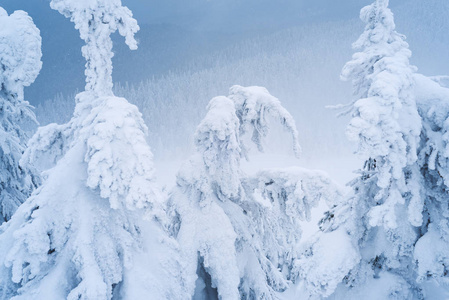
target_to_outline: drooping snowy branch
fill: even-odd
[[[248,130],[252,130],[252,140],[257,146],[259,151],[263,151],[262,139],[268,134],[269,126],[267,118],[269,116],[276,118],[290,133],[292,137],[294,154],[299,158],[301,151],[299,143],[298,133],[294,119],[286,109],[282,106],[280,101],[269,93],[264,87],[259,87],[255,86],[249,87],[235,86],[231,87],[229,98],[235,102],[236,112],[240,122],[240,135],[244,135]]]
[[[21,159],[21,164],[30,164],[35,166],[39,170],[47,170],[55,166],[58,160],[64,156],[71,143],[71,139],[73,135],[72,128],[67,124],[60,125],[53,123],[44,127],[40,127],[34,135],[28,142],[28,147]]]
[[[82,48],[82,53],[86,60],[86,91],[91,91],[97,96],[111,96],[113,84],[112,79],[112,56],[113,58],[111,34],[118,31],[121,36],[125,37],[126,44],[133,50],[137,49],[137,42],[134,37],[135,34],[139,29],[137,22],[132,16],[132,12],[126,7],[122,6],[121,0],[98,0],[90,1],[68,0],[52,0],[50,4],[53,9],[57,10],[75,24],[75,28],[79,30],[80,36],[87,44]]]

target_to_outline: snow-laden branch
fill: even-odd
[[[329,179],[328,175],[323,172],[307,170],[295,167],[284,169],[270,169],[258,172],[252,180],[251,188],[255,190],[254,200],[271,209],[282,210],[278,213],[286,216],[290,222],[305,221],[310,221],[311,218],[312,208],[317,207],[319,203],[324,202],[330,207],[334,206],[340,201],[343,196],[342,192],[334,182]]]
[[[87,149],[84,160],[87,164],[87,186],[93,189],[99,188],[101,197],[109,199],[112,209],[135,209],[150,208],[157,218],[163,218],[163,210],[160,202],[161,196],[154,186],[154,175],[153,158],[150,147],[146,143],[145,135],[147,128],[137,107],[128,103],[125,99],[116,97],[96,100],[90,113],[83,121],[82,128],[79,133],[85,136]]]
[[[112,56],[113,58],[111,34],[118,31],[121,36],[125,37],[126,44],[133,50],[137,49],[137,42],[134,37],[135,34],[139,29],[137,22],[132,16],[132,12],[126,7],[122,6],[121,0],[93,0],[89,1],[71,0],[52,0],[50,4],[53,9],[57,10],[75,24],[75,28],[80,31],[80,37],[87,43],[82,49],[82,53],[86,60],[86,91],[91,91],[97,96],[111,96],[113,84],[112,79]]]
[[[301,152],[301,148],[299,144],[298,132],[296,128],[296,124],[290,113],[282,106],[280,101],[269,93],[266,88],[254,86],[248,87],[236,86],[231,87],[229,98],[234,101],[236,112],[240,122],[240,135],[245,134],[248,130],[252,131],[252,140],[257,146],[259,151],[263,151],[262,139],[268,134],[269,128],[269,124],[266,117],[271,116],[278,120],[285,129],[289,131],[292,137],[294,154],[299,158]]]
[[[234,198],[240,195],[241,184],[239,180],[240,174],[241,146],[239,131],[239,120],[236,115],[234,103],[229,99],[225,97],[216,97],[209,102],[207,114],[198,127],[195,136],[195,142],[198,153],[201,153],[205,167],[210,178],[218,189],[217,194],[226,198]]]

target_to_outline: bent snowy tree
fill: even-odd
[[[200,299],[276,299],[278,294],[288,287],[290,273],[301,233],[299,219],[309,217],[310,209],[323,199],[331,201],[340,195],[338,188],[321,173],[296,168],[284,170],[270,170],[262,172],[253,177],[247,177],[240,168],[241,159],[244,154],[242,136],[247,131],[253,131],[253,140],[261,150],[262,138],[269,130],[265,117],[270,114],[280,120],[293,136],[294,149],[298,154],[299,148],[296,127],[292,118],[276,98],[270,95],[266,89],[259,87],[247,87],[233,86],[229,97],[216,97],[209,102],[207,114],[199,126],[195,135],[196,154],[182,167],[177,177],[177,185],[171,195],[171,203],[175,220],[173,231],[180,244],[189,296]]]
[[[28,102],[24,100],[24,87],[28,86],[33,83],[40,71],[42,66],[41,40],[40,33],[27,13],[23,11],[17,11],[9,16],[5,10],[0,7],[0,138],[0,224],[9,220],[19,206],[30,196],[32,192],[40,183],[40,177],[32,165],[19,163],[25,149],[28,138],[22,126],[30,122],[36,122],[34,114]]]
[[[12,220],[3,227],[0,238],[1,276],[0,294],[3,299],[109,299],[115,298],[138,299],[183,299],[176,258],[176,244],[168,236],[163,226],[166,218],[163,200],[155,183],[151,151],[145,140],[147,129],[137,108],[122,98],[114,97],[112,93],[112,42],[109,35],[118,30],[132,50],[136,48],[134,33],[139,29],[128,8],[122,6],[120,0],[99,0],[89,1],[67,0],[53,0],[50,5],[72,20],[86,43],[82,53],[86,59],[86,91],[77,96],[75,112],[69,123],[61,125],[52,124],[38,130],[24,156],[24,160],[46,168],[43,186],[22,205]]]

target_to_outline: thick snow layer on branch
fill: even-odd
[[[421,150],[420,160],[425,159],[429,170],[437,170],[444,181],[445,186],[449,186],[449,170],[447,169],[449,161],[449,98],[449,89],[443,87],[426,77],[421,75],[415,76],[417,82],[415,90],[417,97],[418,106],[423,120],[423,131],[425,134],[425,146]]]
[[[248,87],[236,86],[231,87],[229,98],[234,101],[236,112],[240,122],[240,135],[244,135],[248,130],[252,131],[252,140],[257,146],[259,151],[263,151],[262,139],[268,134],[269,128],[267,117],[271,116],[280,121],[282,126],[291,133],[293,144],[293,149],[296,156],[299,157],[301,152],[301,148],[299,144],[298,132],[296,128],[296,124],[293,118],[287,110],[282,106],[280,101],[269,93],[266,88],[254,86]]]
[[[239,133],[239,121],[236,116],[234,103],[226,97],[216,97],[209,102],[208,109],[208,113],[198,127],[195,136],[195,142],[198,153],[202,153],[204,165],[207,169],[207,172],[216,186],[220,188],[219,195],[228,198],[234,198],[240,195],[241,186],[239,178],[240,174],[241,145]]]
[[[28,149],[24,153],[21,159],[21,164],[29,164],[33,165],[40,170],[43,171],[50,169],[55,166],[59,159],[63,157],[70,146],[73,135],[73,131],[70,124],[59,125],[54,123],[43,127],[39,127],[37,131],[28,142]]]

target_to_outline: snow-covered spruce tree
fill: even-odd
[[[301,276],[304,280],[311,295],[330,296],[340,284],[335,296],[345,298],[358,297],[353,294],[367,286],[376,284],[373,280],[380,278],[382,289],[378,291],[379,299],[391,297],[397,299],[408,299],[421,296],[416,281],[413,256],[414,246],[419,236],[419,228],[423,223],[423,202],[420,192],[421,178],[417,162],[417,151],[421,128],[421,120],[417,110],[413,90],[415,68],[408,63],[411,53],[403,36],[396,32],[393,15],[388,6],[388,0],[377,0],[372,4],[361,9],[361,19],[367,24],[364,32],[353,46],[361,52],[355,53],[352,60],[345,65],[342,74],[343,79],[352,80],[357,100],[350,104],[348,111],[352,116],[347,132],[350,139],[358,143],[358,152],[366,161],[360,176],[351,183],[353,190],[344,203],[328,213],[322,223],[323,232],[305,248],[302,258],[296,263]],[[333,261],[318,256],[333,250],[325,248],[332,245],[325,240],[343,234],[339,239],[341,252]]]
[[[299,221],[310,218],[310,210],[322,199],[330,201],[339,197],[340,193],[337,187],[322,173],[297,168],[262,171],[253,177],[246,177],[240,168],[240,164],[244,149],[242,135],[248,131],[253,131],[253,140],[262,150],[262,138],[269,131],[267,116],[275,116],[289,131],[293,137],[294,148],[299,155],[295,123],[291,116],[281,105],[279,100],[270,95],[265,88],[233,86],[228,97],[216,97],[209,102],[207,115],[200,124],[195,135],[196,153],[181,169],[177,177],[177,185],[171,195],[171,203],[176,222],[173,231],[180,244],[189,294],[195,299],[277,299],[277,293],[287,289],[293,259],[296,255],[297,247],[301,233]]]
[[[416,243],[414,256],[418,265],[418,282],[428,282],[437,281],[439,287],[447,288],[449,281],[449,208],[448,204],[449,182],[449,89],[442,87],[427,77],[417,74],[415,78],[415,93],[418,107],[423,123],[419,153],[419,165],[423,178],[423,189],[424,207],[423,222],[421,228],[422,237]]]
[[[0,299],[84,299],[88,300],[125,299],[187,299],[182,293],[175,241],[169,238],[162,225],[166,218],[163,201],[155,183],[151,151],[145,139],[147,129],[137,108],[122,98],[114,97],[111,90],[112,85],[111,72],[112,43],[109,35],[118,30],[132,50],[137,45],[133,35],[139,29],[130,10],[122,6],[120,0],[53,0],[50,5],[72,20],[86,43],[82,53],[87,61],[86,68],[87,82],[86,91],[77,96],[75,112],[69,123],[61,125],[51,124],[38,130],[22,159],[27,162],[35,162],[46,171],[43,184],[18,210],[11,220],[0,228]]]
[[[0,6],[0,142],[0,224],[9,220],[19,206],[29,197],[40,181],[39,175],[32,166],[20,163],[21,156],[25,149],[28,138],[22,126],[30,122],[36,122],[34,114],[28,102],[24,100],[24,87],[32,84],[40,72],[42,65],[41,40],[40,33],[27,13],[23,11],[17,11],[9,16],[5,10]]]

